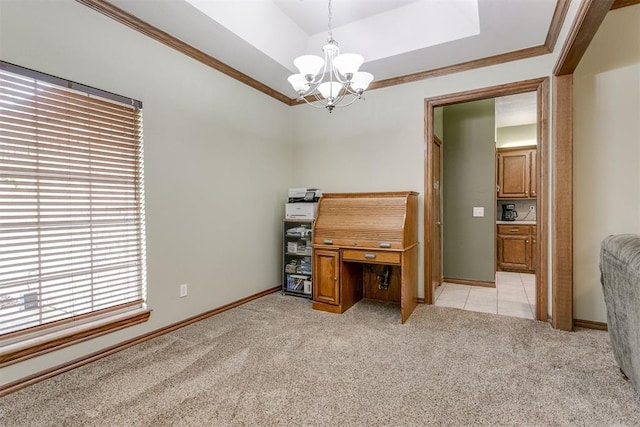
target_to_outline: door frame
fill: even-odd
[[[549,77],[540,78],[433,97],[424,99],[424,119],[425,123],[424,136],[425,145],[424,166],[424,247],[424,294],[426,304],[434,304],[434,297],[431,284],[432,267],[430,249],[432,242],[432,228],[433,216],[431,199],[433,189],[431,163],[432,154],[431,149],[434,136],[434,108],[467,102],[487,99],[528,92],[537,92],[537,143],[536,162],[537,168],[536,175],[537,197],[537,231],[536,294],[536,320],[547,321],[548,317],[547,289],[548,263],[547,255],[548,241],[547,225],[548,195],[548,165],[547,167],[549,144],[548,116],[549,106]]]
[[[439,169],[440,173],[439,179],[438,190],[440,198],[439,204],[440,208],[439,219],[440,217],[440,238],[439,240],[440,244],[437,250],[440,264],[440,273],[437,278],[438,282],[438,287],[442,285],[444,281],[443,277],[442,260],[443,243],[442,218],[442,192],[441,188],[442,182],[443,165],[442,150],[442,140],[434,134],[432,139],[429,143],[429,156],[427,160],[429,164],[429,173],[433,173],[433,162],[429,161],[433,156],[432,152],[434,145],[439,147],[440,155]],[[429,288],[432,293],[434,289],[433,278],[433,268],[432,264],[433,260],[433,254],[430,254],[431,275],[429,278],[429,282],[427,285],[427,279],[425,276],[425,288]],[[432,229],[429,235],[433,237],[432,231],[438,229],[432,215],[430,225],[431,223]],[[433,240],[427,248],[429,251],[433,251]],[[429,203],[430,207],[434,194],[431,190]],[[430,190],[434,189],[432,180]],[[430,214],[433,215],[433,210],[429,210]]]
[[[569,331],[573,330],[574,321],[573,316],[573,166],[573,74],[609,10],[640,3],[640,0],[583,0],[576,14],[553,71],[553,108],[552,131],[554,142],[553,161],[551,166],[554,179],[552,197],[554,209],[552,216],[553,220],[552,241],[552,291],[553,295],[552,314],[552,324],[553,328]]]

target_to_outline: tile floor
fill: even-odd
[[[491,288],[449,283],[445,283],[436,289],[436,306],[452,307],[466,310],[498,314],[516,317],[535,319],[535,275],[509,272],[496,272],[496,288]]]

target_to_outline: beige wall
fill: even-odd
[[[640,233],[640,4],[609,12],[574,74],[574,314],[574,318],[606,322],[606,309],[599,280],[599,250],[602,239],[608,235],[622,233]]]
[[[485,99],[444,107],[443,143],[442,148],[443,169],[442,184],[443,234],[442,250],[443,277],[488,282],[494,282],[495,266],[495,140],[495,99]],[[474,207],[484,207],[484,217],[476,217],[472,215]]]
[[[509,126],[496,128],[496,147],[500,148],[517,147],[522,146],[537,145],[537,126],[535,123],[525,125]]]
[[[291,186],[292,153],[289,126],[290,108],[167,47],[71,0],[57,1],[0,1],[0,56],[2,60],[138,99],[143,102],[144,121],[148,304],[153,311],[149,322],[15,365],[1,369],[0,384],[6,383],[256,293],[280,284],[280,233],[287,188]],[[189,284],[188,298],[179,298],[178,283]]]

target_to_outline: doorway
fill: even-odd
[[[547,115],[548,107],[548,78],[537,79],[425,99],[425,141],[426,153],[425,157],[424,238],[426,249],[424,259],[425,285],[424,294],[426,303],[434,304],[436,289],[442,276],[439,271],[442,248],[441,244],[440,209],[437,196],[440,191],[440,182],[437,178],[437,169],[439,164],[440,146],[434,135],[434,108],[528,92],[535,92],[537,101],[536,114],[538,148],[534,160],[537,167],[534,179],[537,192],[537,225],[534,238],[537,243],[531,250],[535,265],[535,319],[547,321],[547,240],[546,201],[548,186],[546,168],[548,145]]]

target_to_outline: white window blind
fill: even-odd
[[[43,329],[129,307],[141,307],[144,302],[144,221],[142,159],[141,104],[126,105],[98,95],[100,91],[51,77],[44,79],[36,72],[23,72],[17,67],[0,62],[0,336],[7,337]]]

